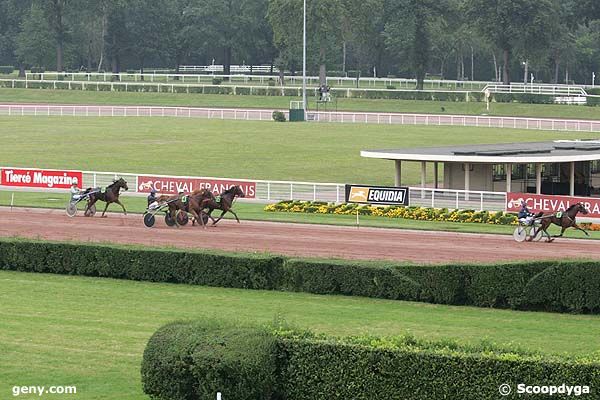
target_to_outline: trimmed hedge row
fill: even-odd
[[[246,346],[246,354],[235,354],[241,359],[236,363],[229,359],[227,365],[240,367],[230,370],[231,378],[203,397],[198,396],[201,388],[214,381],[214,375],[219,376],[224,367],[218,350],[213,366],[196,356],[214,347],[206,343],[215,342],[228,343],[221,329],[210,329],[204,321],[170,324],[159,329],[148,342],[142,364],[142,378],[144,391],[155,399],[185,399],[214,397],[215,391],[227,392],[226,399],[287,399],[291,400],[340,399],[388,400],[392,399],[415,400],[443,399],[482,400],[499,398],[499,386],[509,384],[515,394],[518,384],[588,386],[589,392],[583,387],[579,389],[583,394],[590,393],[593,397],[600,384],[600,361],[596,355],[586,358],[558,358],[484,343],[473,346],[462,346],[449,340],[431,342],[407,336],[381,338],[370,336],[339,338],[316,336],[308,332],[272,330],[271,335],[277,346],[263,345],[269,342],[264,328],[256,328],[253,336],[250,328],[241,328],[238,337],[252,337],[259,346]],[[259,382],[269,382],[264,391],[250,398],[244,391],[230,390],[235,387],[245,387],[247,381],[248,359],[258,360],[252,366],[264,363],[263,371],[272,372],[272,379],[268,380],[262,375],[256,376]],[[270,357],[264,354],[269,348],[273,352]],[[541,399],[554,397],[538,395]]]
[[[230,255],[169,250],[151,250],[98,245],[55,243],[31,241],[0,240],[0,269],[33,272],[91,276],[157,282],[166,282],[237,288],[274,290],[279,287],[282,258],[256,255]]]
[[[580,312],[600,314],[600,263],[591,261],[553,261],[484,265],[398,265],[383,263],[340,261],[324,261],[253,255],[231,255],[170,250],[146,250],[132,248],[10,240],[2,239],[0,243],[0,269],[116,278],[157,282],[167,282],[238,288],[294,291],[321,294],[334,294],[471,306],[566,312]]]
[[[162,327],[150,338],[143,355],[141,373],[144,392],[154,399],[214,399],[217,392],[221,392],[224,399],[252,400],[257,399],[271,399],[275,389],[277,344],[274,335],[265,328],[247,327],[224,321],[204,320],[191,322],[175,322]]]

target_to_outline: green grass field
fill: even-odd
[[[0,148],[0,163],[6,166],[19,166],[141,173],[319,182],[393,184],[394,167],[391,161],[360,158],[360,150],[443,145],[530,141],[572,138],[595,138],[596,134],[486,128],[349,124],[285,124],[268,121],[263,122],[168,118],[1,117],[0,130],[3,136]],[[420,181],[420,162],[405,162],[403,166],[403,184],[415,185]]]
[[[161,324],[180,319],[191,319],[206,316],[265,323],[281,317],[293,325],[335,335],[370,333],[380,335],[411,334],[432,339],[451,338],[463,343],[476,343],[484,338],[500,344],[511,342],[524,348],[550,354],[586,355],[600,350],[600,318],[595,316],[537,313],[447,306],[361,298],[229,289],[135,282],[106,279],[0,271],[0,314],[3,322],[0,326],[0,398],[12,398],[11,387],[15,385],[77,385],[77,399],[146,399],[141,390],[139,369],[144,346],[151,335]]]
[[[291,100],[302,100],[293,97],[213,95],[189,94],[106,92],[33,89],[12,89],[0,88],[0,103],[47,103],[125,105],[184,106],[213,107],[266,108],[275,108],[288,109]],[[486,109],[485,103],[395,100],[343,99],[337,99],[337,110],[354,111],[391,112],[477,115],[518,116],[561,118],[600,119],[600,108],[585,106],[549,105],[506,103],[492,103],[489,113]],[[312,97],[309,100],[309,108],[316,109],[316,98]],[[335,110],[335,105],[329,103],[328,110]]]

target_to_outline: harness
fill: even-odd
[[[181,197],[181,200],[184,205],[184,208],[187,213],[189,210],[189,196],[185,195]]]

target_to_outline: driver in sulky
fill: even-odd
[[[521,203],[521,208],[518,214],[518,221],[526,225],[531,225],[533,221],[534,217],[534,214],[530,212],[524,200],[522,200]]]
[[[157,197],[156,195],[157,193],[156,189],[153,188],[147,198],[147,201],[148,209],[152,209],[158,206]]]

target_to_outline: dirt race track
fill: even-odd
[[[201,228],[189,226],[178,228],[168,228],[162,219],[158,219],[154,228],[146,228],[143,224],[141,215],[109,214],[107,218],[86,218],[80,213],[74,218],[68,218],[63,210],[56,210],[16,208],[11,211],[7,208],[0,208],[0,237],[22,237],[66,241],[136,244],[154,246],[170,246],[199,249],[205,248],[229,251],[262,252],[295,256],[354,259],[408,261],[417,263],[472,262],[486,262],[516,260],[533,260],[559,258],[577,258],[600,259],[600,244],[596,241],[558,238],[555,242],[517,243],[509,235],[469,234],[372,228],[336,227],[332,226],[245,221],[238,225],[234,220],[223,220],[215,227]]]

